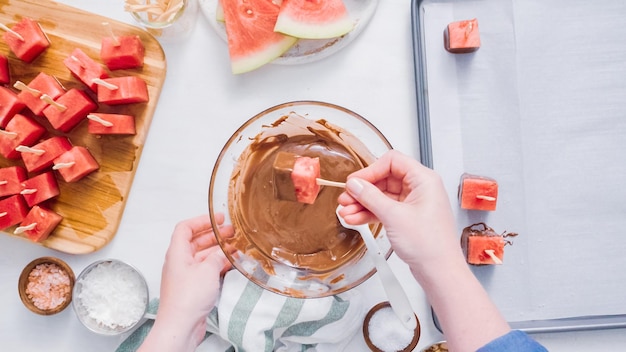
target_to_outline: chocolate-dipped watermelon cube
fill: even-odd
[[[464,173],[461,177],[458,194],[460,205],[462,209],[472,210],[491,211],[496,210],[498,191],[498,184],[495,179],[488,177]]]
[[[97,104],[86,94],[82,91],[78,89],[72,88],[55,100],[56,104],[54,105],[50,105],[43,110],[43,114],[54,128],[62,132],[68,132],[72,129],[90,113],[94,111],[98,108]],[[64,107],[62,110],[57,104]]]
[[[53,169],[57,171],[66,182],[75,182],[86,176],[99,168],[99,164],[92,155],[87,148],[80,146],[74,146],[73,148],[57,157],[54,161]]]
[[[35,242],[40,242],[48,238],[54,229],[59,225],[63,218],[62,216],[49,209],[36,205],[28,213],[21,223],[20,226],[15,229],[14,234],[24,234],[31,240]]]
[[[274,191],[276,198],[283,200],[294,201],[310,204],[314,204],[321,187],[316,183],[321,174],[319,158],[313,158],[285,152],[278,152],[273,164],[273,177]]]
[[[31,207],[59,195],[60,193],[59,187],[53,172],[51,170],[32,177],[22,182],[23,189],[20,193],[24,198],[27,204]]]
[[[0,132],[0,154],[8,159],[19,159],[21,155],[16,149],[19,145],[30,146],[34,144],[45,134],[46,130],[43,126],[38,123],[33,119],[18,113],[8,123],[5,130]]]
[[[21,195],[17,194],[0,200],[0,229],[5,229],[11,226],[18,224],[23,221],[27,214],[29,209],[26,203]]]
[[[93,113],[87,116],[89,120],[88,123],[88,132],[92,134],[109,134],[132,135],[136,134],[135,120],[134,116],[121,114]]]
[[[65,152],[71,149],[72,146],[68,138],[60,136],[54,136],[43,141],[31,147],[22,148],[22,145],[16,149],[21,152],[21,156],[25,166],[28,171],[34,173],[39,172],[53,165],[53,160]]]
[[[479,49],[481,44],[477,18],[469,20],[464,20],[450,23],[446,28],[444,32],[444,46],[446,50],[452,53],[468,53],[473,52]]]
[[[6,31],[3,35],[3,37],[10,49],[18,58],[25,62],[30,63],[44,51],[50,45],[50,41],[40,26],[38,22],[28,17],[24,17],[11,28],[11,31]]]
[[[498,234],[490,227],[483,223],[476,223],[463,229],[461,237],[461,246],[468,264],[475,265],[498,265],[503,264],[504,258],[504,247],[509,244],[513,243],[505,238],[517,236],[517,233],[510,233]]]
[[[4,55],[0,55],[0,84],[8,84],[11,82],[11,78],[9,64],[8,58]]]
[[[27,179],[27,175],[26,171],[23,167],[19,166],[10,166],[8,167],[0,168],[0,197],[18,194],[22,191],[22,182]]]
[[[70,71],[74,77],[78,79],[87,86],[94,92],[96,92],[98,87],[96,83],[94,83],[94,79],[100,79],[107,78],[108,74],[102,65],[92,59],[79,48],[76,48],[63,62]]]
[[[20,81],[13,86],[21,90],[17,97],[35,114],[41,116],[43,110],[50,104],[40,97],[44,94],[52,99],[56,99],[62,95],[65,91],[64,87],[60,84],[56,78],[41,71],[25,88]]]
[[[18,96],[15,92],[8,88],[0,86],[0,128],[6,128],[7,124],[15,115],[23,110],[25,106],[23,102],[19,100]]]
[[[135,103],[148,102],[149,98],[146,81],[136,76],[125,76],[123,77],[119,77],[104,79],[104,84],[100,84],[97,92],[98,102],[110,105],[114,105]]]
[[[110,70],[137,68],[143,66],[145,51],[143,44],[138,36],[134,35],[128,36],[106,37],[102,38],[100,55],[101,59]]]

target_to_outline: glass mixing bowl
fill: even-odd
[[[279,187],[273,176],[272,164],[277,151],[286,151],[302,156],[319,157],[322,168],[322,178],[344,182],[348,174],[369,164],[391,148],[390,143],[375,126],[356,113],[342,107],[327,103],[311,101],[296,101],[278,105],[261,112],[244,123],[228,140],[218,157],[211,176],[209,191],[209,212],[218,243],[234,267],[251,281],[266,289],[282,295],[303,298],[319,298],[337,294],[353,288],[371,277],[376,271],[373,262],[364,255],[366,249],[358,233],[342,227],[336,217],[337,197],[344,189],[323,186],[313,205],[275,198],[274,187]],[[392,251],[382,224],[369,224],[379,246],[388,259]],[[216,216],[221,213],[226,219],[219,225]]]

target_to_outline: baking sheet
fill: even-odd
[[[496,212],[468,212],[455,207],[459,230],[475,222],[485,221],[498,232],[518,232],[513,245],[505,248],[505,265],[472,268],[512,326],[530,330],[548,331],[626,326],[626,239],[621,232],[626,226],[626,71],[626,27],[620,23],[626,14],[626,3],[613,1],[514,0],[453,1],[439,0],[413,0],[414,41],[421,156],[422,162],[438,171],[442,175],[453,204],[457,204],[457,185],[463,171],[495,177],[501,189]],[[482,44],[477,53],[452,55],[443,49],[443,31],[448,22],[478,18]]]

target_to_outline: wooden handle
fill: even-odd
[[[319,178],[316,178],[316,183],[319,185],[335,187],[341,188],[345,188],[345,183],[327,180]]]

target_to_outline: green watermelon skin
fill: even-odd
[[[231,63],[231,69],[234,74],[240,74],[254,70],[266,64],[279,57],[293,46],[299,39],[273,31],[280,9],[280,5],[271,0],[220,0],[224,15],[225,25],[228,41],[229,54]]]
[[[342,0],[283,0],[274,30],[281,33],[295,37],[305,39],[328,39],[342,36],[350,32],[354,28],[355,23],[350,17]]]

